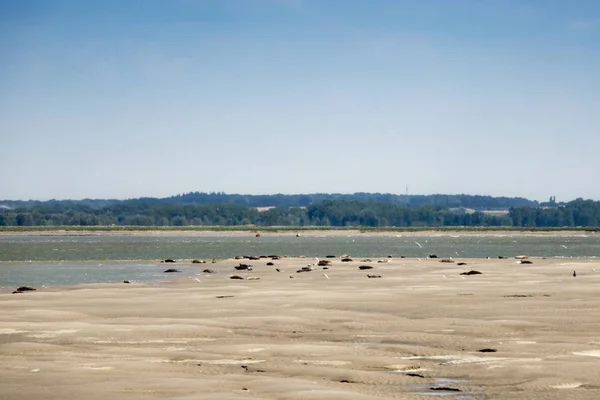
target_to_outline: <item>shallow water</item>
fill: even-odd
[[[0,287],[12,287],[16,285],[67,285],[84,283],[117,282],[124,280],[148,281],[169,279],[171,275],[161,272],[168,266],[157,262],[167,258],[191,260],[196,258],[206,260],[231,258],[236,255],[279,255],[317,257],[346,254],[377,259],[388,256],[425,257],[433,253],[441,257],[469,258],[506,256],[510,257],[521,254],[537,257],[593,258],[600,255],[600,236],[595,234],[572,236],[524,236],[520,235],[472,236],[425,235],[421,236],[372,236],[362,235],[297,237],[291,234],[267,235],[257,238],[251,233],[247,236],[168,236],[164,237],[137,235],[8,235],[0,236]],[[176,265],[183,272],[172,276],[193,276],[211,264],[196,264],[192,266]]]
[[[336,236],[296,237],[290,234],[278,236],[263,236],[259,238],[252,236],[214,236],[210,237],[170,236],[166,237],[129,235],[52,236],[48,235],[12,235],[0,236],[0,261],[70,261],[93,260],[158,260],[166,258],[188,259],[195,258],[226,258],[242,254],[276,254],[294,256],[318,256],[348,254],[364,257],[382,257],[388,255],[414,257],[425,257],[430,254],[436,254],[441,257],[495,257],[501,255],[511,256],[525,254],[536,257],[595,257],[600,255],[600,235],[562,236],[512,236],[508,235],[488,236],[394,236]]]

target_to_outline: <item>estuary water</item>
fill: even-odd
[[[596,233],[582,234],[554,235],[493,234],[479,235],[425,234],[421,236],[396,234],[385,235],[296,236],[288,233],[279,235],[265,235],[257,238],[250,234],[246,235],[222,235],[206,236],[176,235],[162,236],[138,234],[134,235],[0,235],[0,287],[12,287],[20,285],[69,285],[87,283],[120,282],[125,279],[139,281],[160,281],[169,278],[163,272],[167,265],[159,262],[167,258],[178,260],[202,259],[206,260],[230,258],[237,255],[279,255],[317,257],[347,254],[357,257],[381,258],[386,256],[425,257],[434,253],[440,257],[469,258],[527,255],[535,257],[594,258],[600,256],[600,235]],[[183,272],[176,277],[193,276],[208,266],[201,264],[186,265],[175,264]]]

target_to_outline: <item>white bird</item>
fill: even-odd
[[[422,245],[416,241],[415,240],[415,244],[417,244],[421,249],[422,247]]]

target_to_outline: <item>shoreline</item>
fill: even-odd
[[[336,228],[321,229],[299,228],[256,227],[245,229],[225,229],[221,228],[203,229],[137,229],[129,228],[123,229],[106,227],[89,229],[71,228],[41,229],[37,228],[27,229],[9,229],[3,228],[0,232],[0,236],[159,236],[170,237],[177,236],[200,237],[227,237],[262,236],[292,236],[321,237],[346,236],[427,237],[452,237],[517,236],[522,237],[527,236],[564,237],[600,235],[600,229],[519,229],[459,228],[453,229],[449,228],[439,229],[434,228],[396,229],[389,228],[384,229]]]
[[[28,284],[24,282],[20,285],[0,285],[0,295],[10,293],[19,286],[33,286],[40,292],[59,292],[63,290],[96,289],[122,287],[125,279],[134,286],[143,287],[167,287],[171,285],[182,286],[188,284],[195,286],[197,278],[202,277],[221,278],[225,279],[230,275],[238,273],[250,277],[253,273],[249,271],[235,271],[233,266],[243,263],[253,265],[259,265],[261,269],[265,269],[265,264],[271,260],[268,256],[255,260],[231,257],[219,259],[214,262],[195,263],[190,259],[180,259],[173,263],[166,263],[162,260],[117,260],[47,261],[33,262],[36,266],[40,262],[49,268],[71,264],[76,265],[84,263],[90,266],[99,263],[106,265],[114,265],[146,263],[151,267],[160,267],[161,271],[171,268],[178,269],[180,273],[164,273],[160,276],[144,277],[136,277],[134,272],[117,279],[109,281],[93,281],[76,283],[44,284]],[[522,256],[536,264],[543,263],[555,265],[564,264],[575,264],[583,266],[594,264],[599,264],[600,273],[600,260],[595,256],[576,256],[572,257],[552,256],[531,256],[517,255],[500,258],[484,257],[438,257],[434,258],[424,257],[400,257],[388,258],[388,256],[372,257],[352,256],[353,261],[347,263],[341,262],[342,256],[334,258],[320,258],[312,256],[289,256],[283,255],[276,261],[277,265],[294,266],[293,275],[296,270],[305,266],[311,266],[316,270],[322,269],[316,265],[317,260],[329,260],[336,264],[344,266],[372,265],[377,268],[412,265],[427,265],[431,266],[444,265],[451,267],[459,267],[463,265],[499,264],[519,266]],[[0,261],[0,266],[12,264],[22,264],[26,266],[32,262],[15,261]],[[206,269],[214,271],[210,274],[204,273]]]

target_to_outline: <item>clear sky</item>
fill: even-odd
[[[193,191],[240,193],[377,192],[404,193],[407,184],[412,194],[459,193],[525,197],[542,201],[554,194],[560,202],[580,197],[600,199],[600,0],[41,0],[0,0],[0,199],[35,199],[160,197]]]

